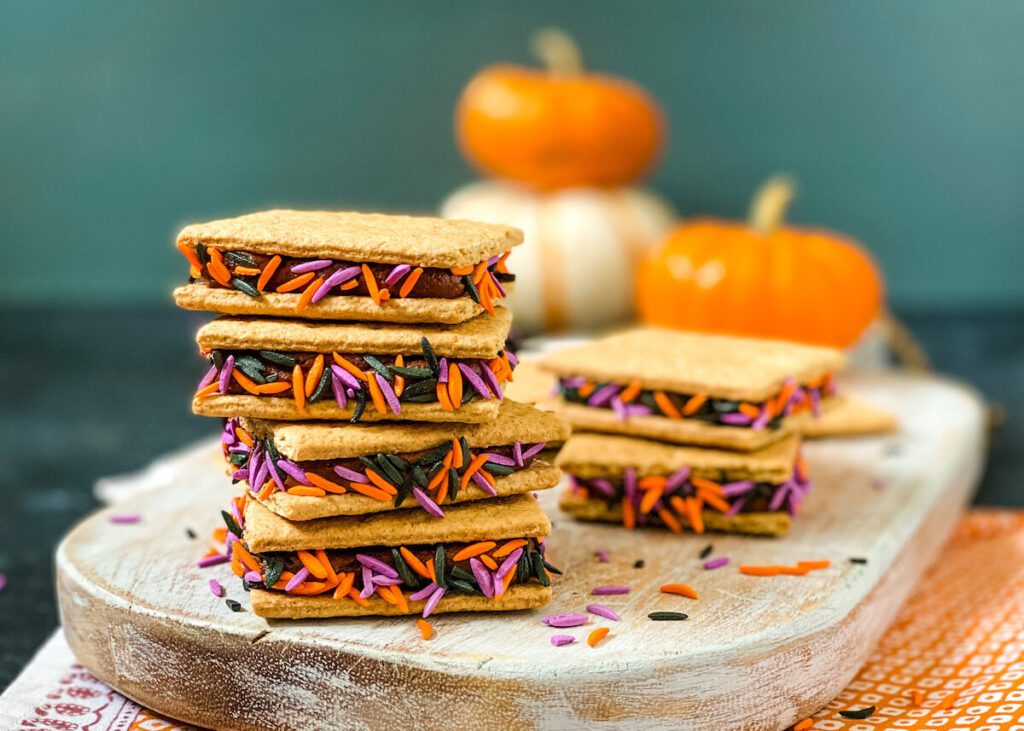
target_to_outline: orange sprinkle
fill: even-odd
[[[655,475],[650,475],[640,479],[637,484],[638,488],[642,490],[648,490],[660,488],[663,489],[667,483],[667,477]]]
[[[390,591],[391,587],[385,586],[377,586],[376,592],[383,600],[392,605],[397,605],[397,601]]]
[[[180,241],[176,246],[189,262],[191,268],[201,271],[202,267],[194,247],[188,245]]]
[[[435,567],[435,563],[433,558],[428,560],[426,565],[428,572],[430,578],[432,582],[436,583],[437,580]]]
[[[222,543],[226,540],[227,530],[226,526],[222,526],[217,528],[212,532],[212,536],[215,541]],[[211,551],[216,552],[213,548]]]
[[[448,370],[448,382],[447,386],[451,404],[454,408],[458,408],[462,405],[463,387],[463,377],[460,369],[453,363]]]
[[[813,719],[808,718],[799,722],[793,726],[793,731],[806,731],[812,728],[813,724]]]
[[[438,382],[436,386],[436,393],[439,403],[445,411],[454,411],[454,408],[448,394],[448,390],[446,384]]]
[[[679,419],[683,416],[666,394],[662,391],[655,391],[653,395],[656,403],[661,411],[667,416],[672,419]]]
[[[339,600],[345,597],[352,588],[355,578],[355,572],[347,572],[341,576],[339,583],[335,590],[333,598]]]
[[[400,397],[405,387],[405,378],[396,374],[394,377],[393,389],[395,393],[396,397]],[[394,364],[399,367],[404,366],[404,356],[400,354],[396,356]]]
[[[463,548],[452,557],[452,561],[463,561],[483,554],[496,547],[496,543],[492,541],[482,541],[470,545]]]
[[[808,474],[807,466],[802,454],[798,454],[795,464],[795,470],[797,474],[802,480],[806,481]]]
[[[316,582],[308,580],[292,590],[292,594],[303,595],[314,595],[323,593],[331,589],[333,587],[326,582]]]
[[[356,589],[351,587],[348,593],[349,598],[353,599],[356,603],[363,607],[369,606],[369,602],[365,599],[360,596],[358,591],[354,590]]]
[[[474,456],[469,465],[463,474],[461,479],[460,486],[463,490],[467,487],[470,480],[475,472],[479,470],[487,460],[487,453]]]
[[[212,248],[208,249],[209,258],[207,269],[213,278],[219,283],[225,286],[229,286],[231,277],[230,273],[224,263],[222,255],[219,250]]]
[[[507,260],[511,253],[511,250],[504,253],[495,264],[495,270],[500,273],[508,273],[507,264]]]
[[[316,487],[299,485],[290,487],[285,491],[289,494],[299,496],[322,497],[326,495],[326,493],[323,489]]]
[[[289,571],[283,571],[280,576],[279,581],[273,585],[272,589],[284,590],[289,580],[294,577],[294,573]]]
[[[313,296],[322,284],[325,278],[321,277],[310,283],[303,292],[295,307],[295,312],[300,313],[309,305]]]
[[[738,407],[739,412],[753,419],[755,419],[760,416],[760,409],[748,403],[740,403]]]
[[[958,698],[959,694],[958,692],[954,692],[942,699],[938,707],[941,710],[947,710],[952,707]]]
[[[313,364],[305,378],[305,394],[307,398],[311,395],[318,385],[324,370],[324,354],[318,354],[315,359]]]
[[[298,550],[297,555],[304,567],[316,578],[322,580],[327,578],[327,574],[323,566],[317,558],[313,554],[306,550]]]
[[[391,298],[389,289],[385,288],[380,290],[380,301],[383,302],[387,301]]]
[[[802,576],[810,573],[811,569],[806,567],[792,566],[782,565],[778,567],[779,569],[779,574],[783,575]]]
[[[528,541],[525,539],[515,539],[508,541],[490,554],[496,558],[502,558],[510,554],[517,549],[527,545]]]
[[[632,381],[619,395],[620,401],[625,404],[633,401],[640,393],[642,389],[642,385],[640,381]]]
[[[275,290],[280,293],[287,293],[299,289],[311,281],[315,278],[315,272],[307,272],[292,279],[280,285]]]
[[[311,472],[305,472],[306,479],[318,488],[325,492],[336,494],[343,494],[347,492],[346,488],[342,485]]]
[[[393,495],[397,495],[397,489],[383,477],[373,470],[368,468],[365,471],[366,476],[370,479],[370,481],[384,492]]]
[[[596,384],[592,382],[586,382],[578,388],[578,395],[583,398],[587,398],[592,394],[596,387]]]
[[[698,594],[693,588],[688,585],[679,583],[671,583],[660,586],[660,591],[664,593],[682,596],[695,600],[699,598]]]
[[[588,634],[587,642],[590,647],[594,647],[604,639],[609,634],[610,630],[608,627],[599,627]]]
[[[361,265],[362,274],[368,290],[369,295],[374,302],[379,306],[381,303],[380,291],[376,280],[370,268],[366,263]]]
[[[699,490],[705,490],[717,496],[722,496],[722,489],[719,483],[708,479],[695,476],[690,477],[691,484]]]
[[[491,288],[493,285],[489,278],[481,284],[478,291],[480,296],[480,304],[489,314],[493,315],[495,314],[495,310],[493,302],[493,296]]]
[[[661,499],[664,489],[664,485],[653,488],[646,491],[642,499],[639,507],[641,513],[645,515],[651,512],[657,502]]]
[[[691,526],[696,534],[704,534],[705,528],[702,515],[702,505],[698,498],[686,497],[686,505],[687,513]]]
[[[339,290],[346,291],[351,290],[357,288],[359,285],[359,279],[354,278],[347,281],[340,285]]]
[[[409,613],[409,607],[405,596],[397,585],[390,587],[393,598],[394,597],[396,605],[402,613]]]
[[[491,487],[495,487],[495,478],[485,468],[481,468],[478,472]]]
[[[213,394],[219,390],[219,384],[216,382],[214,382],[196,392],[195,397],[203,397],[208,396]]]
[[[631,501],[627,499],[623,499],[622,503],[623,521],[624,528],[631,530],[635,528],[635,512]]]
[[[292,382],[292,388],[296,407],[300,412],[304,412],[306,404],[303,373],[300,365],[296,364],[293,369]]]
[[[422,638],[424,640],[430,640],[433,636],[435,634],[432,626],[426,619],[420,618],[416,621],[416,626],[420,629]]]
[[[456,465],[461,466],[463,463],[464,458],[460,441],[454,438],[452,439],[451,462],[450,466]]]
[[[260,395],[267,394],[273,394],[282,393],[291,389],[291,384],[286,381],[275,381],[270,383],[262,384],[256,386],[256,390]]]
[[[230,563],[231,568],[233,573],[237,576],[241,577],[245,574],[245,569],[241,563],[237,559],[233,558]]]
[[[243,547],[239,541],[232,542],[232,551],[233,557],[237,558],[242,563],[249,569],[254,571],[261,572],[259,564],[253,556]]]
[[[338,583],[339,579],[324,550],[322,549],[317,549],[314,554],[316,558],[320,563],[324,570],[326,575],[327,581],[333,585]]]
[[[235,434],[237,438],[251,448],[254,444],[254,439],[245,429],[240,426],[235,426]]]
[[[687,401],[682,410],[683,416],[689,416],[695,413],[707,401],[708,397],[706,394],[699,394],[693,396]]]
[[[429,481],[427,487],[428,492],[432,491],[438,487],[448,476],[448,470],[445,468],[441,468]]]
[[[336,364],[360,380],[367,381],[368,379],[367,375],[360,370],[352,363],[336,352],[332,352],[332,356]]]
[[[471,264],[462,267],[452,268],[450,270],[454,275],[459,276],[463,276],[471,274],[474,270],[475,266]]]
[[[361,483],[351,482],[349,484],[349,489],[350,489],[366,496],[384,502],[391,500],[391,496],[387,493],[375,487]]]
[[[712,494],[704,492],[701,492],[701,499],[706,503],[720,512],[725,513],[729,511],[731,506],[722,498]]]
[[[260,491],[257,496],[261,500],[267,500],[273,493],[276,489],[275,483],[271,480],[268,479]]]
[[[379,384],[373,373],[367,370],[365,380],[367,381],[372,401],[376,410],[382,414],[387,413],[388,408]]]
[[[261,395],[257,384],[252,381],[237,369],[232,369],[232,378],[244,389],[248,392],[255,395]]]
[[[911,691],[912,695],[912,699],[915,706],[919,707],[923,705],[925,698],[925,696],[923,692],[917,689]]]
[[[828,569],[831,565],[830,560],[813,560],[811,561],[801,561],[797,562],[797,566],[801,568],[807,568],[811,570],[817,570]]]
[[[504,597],[515,575],[516,575],[516,571],[509,571],[503,579],[503,591],[502,598]],[[550,579],[550,575],[545,568],[544,570],[545,576]]]
[[[440,505],[444,503],[448,496],[449,488],[449,481],[443,481],[441,485],[434,498],[435,502]]]
[[[260,274],[261,270],[257,268],[250,267],[244,266],[236,266],[234,272],[236,275],[249,276],[256,276]]]
[[[430,576],[429,572],[425,565],[410,551],[406,547],[402,547],[399,549],[402,556],[413,570],[422,577],[429,578]]]
[[[664,508],[660,508],[657,512],[658,515],[665,524],[675,533],[682,533],[682,526],[673,514],[668,510]]]
[[[266,286],[277,270],[281,263],[282,259],[280,255],[274,255],[268,262],[260,273],[257,283],[257,291],[263,292]]]
[[[406,278],[399,290],[399,296],[404,298],[410,294],[422,275],[423,269],[417,266]]]
[[[497,571],[498,566],[494,559],[487,555],[485,554],[479,556],[480,561],[489,569],[492,571]]]
[[[753,576],[776,576],[780,574],[782,567],[773,565],[740,565],[739,568],[740,573]]]
[[[478,284],[482,281],[487,270],[487,261],[485,260],[477,264],[473,271],[472,278],[474,284]]]

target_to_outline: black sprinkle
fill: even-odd
[[[683,621],[688,619],[688,615],[680,612],[662,611],[658,611],[648,614],[648,618],[654,621]]]
[[[188,527],[185,530],[186,536],[190,539],[197,539],[197,534],[192,528]]]
[[[221,511],[222,517],[229,531],[234,534],[240,539],[243,533],[240,527],[231,515],[226,511]]]
[[[645,567],[645,561],[642,559],[640,559],[635,561],[633,567],[636,569],[641,569]]]
[[[240,278],[234,277],[229,280],[233,287],[251,297],[257,298],[261,297],[261,293],[254,287]]]
[[[263,359],[292,369],[296,364],[295,359],[288,355],[274,351],[266,350],[262,350],[257,352]]]
[[[431,345],[426,337],[421,337],[421,347],[423,354],[428,366],[435,376],[439,375],[439,363]]]
[[[226,599],[225,602],[229,609],[233,612],[241,612],[242,608],[240,602],[232,599]]]
[[[713,551],[713,545],[708,543],[702,550],[699,555],[699,559],[705,559],[709,557]]]
[[[851,563],[858,564],[868,564],[868,559],[861,557],[850,557],[849,560]]]
[[[279,581],[284,568],[285,561],[283,556],[279,555],[269,555],[264,557],[264,578],[263,583],[265,588],[272,589]]]
[[[876,711],[876,706],[872,706],[859,709],[839,711],[839,715],[845,718],[852,719],[866,719],[871,717]]]

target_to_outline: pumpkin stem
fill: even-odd
[[[771,233],[781,225],[787,209],[795,194],[795,181],[789,175],[778,174],[768,179],[756,192],[751,205],[748,220],[749,225],[754,231],[763,236]]]
[[[535,32],[531,39],[531,50],[547,68],[551,74],[569,76],[583,74],[584,68],[581,54],[575,41],[565,32],[555,28],[545,28]]]

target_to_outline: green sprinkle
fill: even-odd
[[[245,464],[249,457],[248,453],[234,453],[229,456],[229,461],[234,465],[240,467]]]
[[[415,484],[421,487],[425,487],[429,484],[429,479],[423,469],[418,464],[412,467],[411,474],[413,480]]]
[[[472,595],[483,595],[482,591],[477,587],[470,583],[457,578],[449,578],[448,580],[449,588],[457,590],[459,592]]]
[[[471,584],[475,582],[475,578],[473,574],[457,565],[453,565],[449,572],[449,577],[457,579]]]
[[[273,442],[268,438],[262,441],[263,446],[266,451],[275,462],[280,459],[280,455]]]
[[[256,383],[261,384],[266,382],[265,374],[266,366],[260,361],[252,356],[238,356],[235,360],[235,367]]]
[[[383,377],[389,382],[393,381],[393,375],[388,367],[374,356],[367,354],[362,356],[366,364]]]
[[[293,368],[296,364],[296,360],[292,357],[283,353],[269,350],[261,350],[257,352],[261,358],[270,362],[290,368]]]
[[[423,396],[428,396],[432,399],[436,398],[436,388],[438,381],[434,378],[415,382],[406,386],[400,399],[404,401],[411,401],[415,398]]]
[[[435,572],[437,579],[436,583],[443,588],[447,587],[445,568],[446,558],[443,544],[439,544],[436,549],[435,555],[434,566]]]
[[[431,345],[426,337],[421,337],[421,347],[429,368],[435,376],[439,375],[440,371],[437,357]]]
[[[530,558],[531,548],[528,546],[521,556],[517,563],[516,572],[516,583],[525,583],[529,580],[531,573],[531,568],[532,564]]]
[[[492,462],[485,463],[486,470],[496,476],[505,476],[511,474],[515,471],[515,468],[511,466],[497,464]]]
[[[331,376],[331,372],[329,368],[325,368],[317,385],[309,398],[309,402],[315,402],[322,398],[327,391]]]
[[[472,275],[467,275],[463,277],[463,282],[470,296],[476,303],[480,304],[480,297],[478,289],[472,279]]]
[[[366,405],[366,398],[365,391],[361,388],[355,391],[355,404],[353,416],[350,421],[353,423],[358,423],[363,415]]]
[[[416,587],[419,583],[414,573],[412,572],[397,548],[392,547],[391,550],[393,564],[398,572],[400,577],[404,583],[411,587]]]
[[[399,375],[411,378],[419,379],[432,377],[433,373],[429,368],[416,367],[400,366],[390,365],[390,370]]]
[[[380,469],[375,459],[372,458],[365,455],[358,456],[358,460],[367,468],[377,471]]]
[[[234,518],[226,511],[221,510],[221,515],[227,527],[229,532],[233,533],[236,537],[241,538],[243,533],[241,528],[238,525]]]
[[[459,468],[463,470],[467,469],[471,461],[470,446],[465,436],[461,436],[459,439],[462,455],[462,463]]]
[[[545,560],[543,563],[544,567],[546,568],[548,572],[558,575],[562,575],[562,571]]]
[[[712,400],[712,408],[719,414],[731,413],[737,411],[739,406],[739,401],[721,400]]]
[[[207,265],[209,261],[208,253],[205,245],[201,243],[197,243],[195,247],[196,255],[202,265]]]
[[[394,484],[401,483],[404,479],[404,475],[387,459],[387,455],[383,454],[378,454],[376,460],[379,466],[378,470]]]
[[[648,614],[648,618],[654,621],[684,621],[688,619],[688,615],[680,612],[666,611],[657,611]]]
[[[405,500],[408,499],[411,494],[413,487],[413,482],[410,480],[406,480],[397,486],[397,492],[395,496],[394,503],[396,508],[400,507]]]
[[[458,497],[460,486],[460,479],[457,470],[454,468],[449,468],[448,475],[449,486],[448,497],[450,503],[454,503]]]
[[[446,455],[450,449],[450,444],[444,443],[428,450],[417,462],[418,465],[425,467],[431,467],[442,460]]]
[[[514,282],[516,279],[516,275],[512,273],[507,273],[492,271],[492,275],[500,282]]]
[[[403,394],[401,400],[410,403],[428,403],[436,401],[436,393],[427,393],[408,396],[404,393]],[[432,381],[436,384],[436,381]]]
[[[876,711],[876,706],[872,706],[859,709],[855,709],[839,711],[839,715],[845,718],[852,719],[866,719],[871,717]]]
[[[210,357],[214,365],[220,370],[223,366],[225,357],[222,350],[213,350]]]
[[[709,557],[713,551],[713,545],[708,543],[702,550],[699,555],[699,559],[705,559]]]
[[[248,295],[248,296],[257,298],[261,297],[261,293],[254,287],[250,284],[236,277],[231,277],[230,282],[234,288]]]
[[[241,612],[242,610],[241,604],[237,601],[232,599],[226,599],[225,602],[229,609],[233,612]]]
[[[277,555],[268,555],[263,557],[264,571],[264,577],[263,584],[266,589],[272,589],[274,585],[278,582],[284,569],[285,561],[283,556]]]
[[[255,259],[250,255],[248,253],[236,251],[224,251],[224,258],[233,263],[254,268],[258,268],[258,265]]]
[[[531,562],[534,576],[538,579],[543,586],[550,586],[550,580],[545,569],[543,556],[539,551],[535,550],[531,552]]]

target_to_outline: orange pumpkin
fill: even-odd
[[[768,181],[755,197],[749,223],[704,219],[692,220],[680,226],[640,264],[636,290],[639,315],[647,323],[682,329],[767,337],[843,347],[850,346],[879,315],[882,304],[882,280],[872,260],[859,245],[829,231],[781,227],[782,216],[794,192],[791,182],[779,176]]]
[[[536,35],[534,49],[548,67],[542,70],[504,64],[488,67],[476,75],[465,88],[456,110],[456,134],[464,155],[485,174],[513,180],[541,190],[579,186],[616,186],[632,181],[652,165],[661,147],[663,124],[659,106],[641,88],[623,79],[584,72],[579,53],[573,41],[561,31],[547,30]]]

